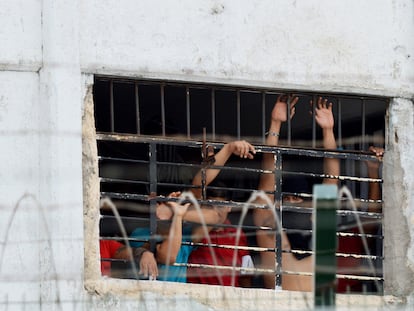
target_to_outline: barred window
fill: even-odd
[[[381,188],[382,178],[377,159],[368,150],[370,146],[384,147],[385,115],[389,99],[343,94],[320,94],[309,91],[293,91],[225,85],[199,84],[182,82],[139,80],[97,76],[94,82],[94,99],[98,149],[101,198],[110,198],[116,207],[116,212],[106,206],[101,208],[100,240],[116,240],[136,247],[146,243],[154,253],[162,238],[158,233],[169,226],[168,222],[156,218],[156,202],[168,200],[167,195],[174,191],[189,191],[195,187],[192,183],[193,176],[203,168],[202,162],[206,144],[213,147],[217,153],[228,141],[246,140],[255,146],[257,152],[252,161],[234,156],[222,167],[216,183],[203,188],[222,192],[223,199],[219,201],[204,197],[198,202],[207,207],[213,205],[232,207],[232,212],[228,214],[229,221],[215,226],[217,232],[227,232],[228,236],[236,232],[241,222],[243,246],[237,249],[242,254],[250,254],[253,265],[228,267],[217,262],[195,262],[173,263],[170,267],[187,267],[191,278],[190,271],[208,271],[213,265],[222,277],[249,276],[249,287],[264,287],[263,275],[274,274],[277,287],[282,285],[283,275],[302,273],[289,271],[279,264],[280,269],[263,269],[261,263],[261,253],[272,252],[280,264],[283,253],[290,253],[299,261],[313,254],[311,245],[312,235],[312,186],[327,178],[337,180],[339,185],[346,185],[353,198],[343,197],[338,212],[337,235],[338,239],[337,260],[338,292],[355,292],[366,291],[382,293],[382,213]],[[272,226],[257,227],[253,220],[254,210],[270,208],[259,204],[249,204],[247,215],[242,214],[245,203],[257,189],[262,170],[262,156],[268,153],[274,154],[275,190],[275,206],[283,231],[287,233],[291,244],[289,250],[278,247],[264,248],[256,242],[257,229],[272,232]],[[265,141],[271,111],[276,100],[282,94],[293,94],[299,98],[295,111],[295,116],[282,127],[278,147],[266,146]],[[308,103],[317,101],[320,96],[333,103],[337,150],[323,150],[321,140],[322,134],[312,114],[314,107]],[[102,262],[111,262],[111,277],[139,278],[126,260],[101,257]],[[214,249],[230,250],[229,257],[233,255],[234,246],[216,244],[212,241],[193,242],[186,233],[196,225],[188,221],[183,223],[183,245],[201,248],[208,244]],[[325,158],[335,158],[340,160],[340,175],[327,177],[323,164]],[[289,196],[300,198],[297,202],[284,200]],[[379,174],[371,175],[373,166]],[[134,235],[137,230],[146,234]],[[118,212],[123,228],[117,219]]]

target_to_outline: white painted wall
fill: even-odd
[[[42,64],[42,25],[41,12],[42,8],[41,1],[37,0],[14,0],[14,1],[0,0],[0,19],[1,23],[0,32],[0,70],[6,70],[29,71],[38,71]]]
[[[167,75],[173,78],[232,82],[246,84],[256,83],[288,88],[303,87],[330,91],[334,90],[402,95],[413,94],[414,47],[413,36],[413,1],[377,1],[373,0],[327,1],[312,0],[308,1],[244,1],[195,1],[189,0],[171,1],[145,1],[136,6],[136,1],[123,1],[122,6],[112,1],[93,0],[81,2],[81,28],[87,34],[81,36],[81,62],[83,70],[95,73],[112,71],[117,74],[163,77]]]
[[[412,0],[318,1],[222,0],[195,1],[189,0],[148,1],[68,0],[0,0],[0,196],[0,309],[5,306],[11,309],[42,309],[50,304],[51,310],[61,306],[70,310],[86,308],[104,309],[110,306],[116,309],[132,308],[142,302],[152,311],[162,307],[153,301],[164,301],[166,305],[182,310],[216,308],[229,310],[229,306],[216,306],[217,300],[204,298],[209,295],[199,287],[174,286],[174,291],[164,284],[121,285],[99,280],[84,281],[84,247],[82,185],[82,138],[81,125],[83,104],[87,82],[96,73],[138,77],[265,86],[280,88],[375,94],[404,98],[393,102],[390,120],[392,137],[396,123],[402,129],[413,129],[412,118],[404,116],[400,107],[406,107],[411,115],[414,90],[414,4]],[[404,216],[407,251],[402,254],[393,254],[392,260],[403,267],[397,275],[412,274],[414,236],[412,223],[414,192],[410,171],[400,168],[413,166],[411,135],[400,135],[400,142],[388,141],[389,164],[385,165],[384,176],[397,170],[403,182],[401,206],[394,207]],[[238,298],[260,295],[264,309],[274,307],[274,298],[280,306],[288,302],[283,294],[265,291],[241,291],[229,289],[229,293]],[[412,283],[395,281],[392,287],[398,295],[412,300]],[[122,300],[127,288],[138,288],[127,293],[130,300]],[[397,152],[402,162],[393,162],[393,152]],[[83,285],[91,291],[96,289],[101,295],[88,294]],[[402,236],[389,232],[394,242]],[[389,194],[400,185],[390,184]]]

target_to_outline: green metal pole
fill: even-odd
[[[313,230],[314,234],[313,241],[313,247],[315,255],[314,260],[314,304],[315,308],[329,309],[331,310],[335,308],[336,276],[336,230],[337,224],[336,215],[336,211],[338,207],[338,189],[336,185],[314,185],[313,190],[314,197],[313,200]]]

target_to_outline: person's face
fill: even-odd
[[[286,203],[302,203],[304,200],[300,197],[292,195],[288,195],[283,197],[283,202]]]
[[[301,207],[308,208],[312,207],[312,200],[304,199],[304,198],[292,195],[285,195],[287,196],[283,196],[283,202],[281,202],[285,205],[291,205],[297,207]]]

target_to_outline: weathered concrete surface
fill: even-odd
[[[150,281],[137,282],[126,280],[104,279],[86,283],[87,288],[91,287],[99,297],[107,302],[107,306],[115,307],[115,310],[121,310],[120,305],[131,307],[131,304],[124,304],[128,300],[132,305],[139,306],[141,301],[152,310],[184,310],[188,309],[203,310],[276,310],[306,310],[313,309],[313,294],[307,293],[259,289],[249,289],[215,286],[205,286],[197,284],[188,285],[177,283]],[[351,295],[337,295],[337,310],[372,310],[399,309],[403,307],[401,299],[390,297]],[[120,299],[118,294],[123,293],[124,298]]]
[[[399,296],[414,295],[414,249],[413,245],[414,237],[414,160],[413,152],[414,140],[414,106],[412,101],[404,99],[393,99],[390,105],[388,115],[387,150],[384,159],[383,171],[384,175],[383,196],[385,202],[384,211],[385,224],[384,229],[384,248],[385,258],[384,262],[385,286],[386,292]]]
[[[99,246],[97,242],[99,238],[99,202],[100,196],[97,149],[94,115],[93,97],[92,90],[92,85],[89,83],[86,90],[86,94],[84,104],[82,123],[82,130],[83,134],[82,143],[83,148],[82,153],[83,178],[82,182],[83,186],[84,225],[85,247],[85,274],[84,276],[86,280],[91,280],[100,278],[101,274],[100,269]]]

